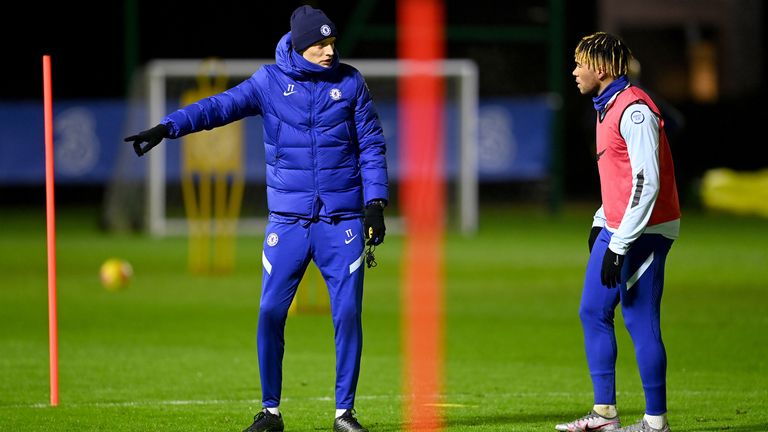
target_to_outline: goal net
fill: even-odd
[[[397,101],[399,77],[410,74],[437,73],[445,79],[444,134],[444,170],[448,208],[447,227],[469,234],[477,229],[478,219],[477,125],[478,121],[478,74],[476,64],[470,60],[443,60],[433,63],[392,60],[348,60],[343,61],[358,69],[365,78],[381,120],[387,144],[387,158],[390,180],[390,206],[387,210],[388,231],[399,232],[403,222],[398,212],[397,197],[399,179]],[[141,226],[156,236],[187,235],[189,227],[184,201],[182,143],[186,137],[175,140],[166,140],[142,158],[136,158],[128,144],[122,148],[113,177],[107,188],[104,215],[107,226],[115,228]],[[125,124],[125,136],[154,126],[167,114],[190,102],[190,95],[206,97],[205,90],[213,93],[236,85],[256,72],[261,65],[274,63],[274,60],[230,60],[196,59],[192,60],[156,60],[147,64],[135,81]],[[262,119],[258,116],[241,119],[236,135],[242,139],[241,152],[243,171],[242,203],[239,209],[237,233],[262,235],[266,224],[267,211]]]

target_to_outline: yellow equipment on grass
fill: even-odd
[[[718,168],[707,171],[703,177],[701,187],[702,202],[707,208],[745,215],[756,215],[768,217],[768,169],[751,172],[739,172],[726,168]]]
[[[244,191],[243,145],[243,126],[240,121],[222,127],[189,135],[183,138],[181,151],[183,200],[187,217],[189,233],[189,267],[191,272],[201,274],[231,272],[234,267],[236,230]],[[215,60],[206,60],[197,78],[197,87],[182,93],[181,104],[185,106],[204,98],[226,90],[227,76],[222,69],[221,64]]]
[[[316,265],[310,262],[300,284],[296,295],[289,309],[289,315],[311,313],[325,313],[330,311],[330,303],[328,291],[323,277]]]

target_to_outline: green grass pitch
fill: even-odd
[[[261,273],[261,238],[241,238],[238,242],[236,271],[227,277],[192,277],[187,271],[185,238],[154,239],[137,235],[106,235],[97,230],[93,212],[61,210],[58,220],[58,282],[60,406],[49,407],[46,245],[43,209],[3,209],[0,222],[0,431],[239,431],[248,425],[261,404],[255,341]],[[586,244],[592,209],[572,207],[556,217],[535,209],[483,209],[478,236],[447,235],[445,253],[445,372],[442,396],[446,431],[552,431],[554,423],[584,415],[591,407],[591,389],[577,313],[587,252]],[[768,431],[768,219],[704,214],[692,210],[683,215],[682,234],[669,255],[661,326],[668,353],[669,420],[674,431]],[[364,353],[356,406],[361,422],[373,431],[402,431],[400,278],[403,237],[391,234],[377,252],[379,266],[368,271],[364,305]],[[331,430],[334,407],[334,362],[332,325],[329,315],[292,315],[287,323],[282,407],[288,431]],[[644,400],[630,340],[618,312],[618,406],[625,423],[642,416]],[[99,287],[98,266],[111,255],[131,261],[136,272],[129,289],[114,294]]]

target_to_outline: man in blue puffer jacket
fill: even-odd
[[[335,331],[336,359],[336,415],[334,431],[366,431],[356,420],[353,409],[362,349],[361,307],[362,303],[365,245],[379,245],[385,236],[383,210],[388,201],[388,181],[383,132],[372,100],[362,75],[351,66],[341,63],[335,49],[336,27],[321,10],[302,5],[292,13],[290,31],[279,42],[276,49],[276,64],[263,66],[254,75],[233,88],[182,108],[168,115],[156,127],[124,139],[132,143],[139,157],[166,138],[178,138],[188,134],[225,125],[248,116],[261,115],[263,119],[268,207],[270,211],[262,257],[263,277],[257,337],[263,408],[247,431],[284,431],[283,420],[278,407],[281,396],[284,331],[288,310],[310,259],[316,263],[328,285]]]

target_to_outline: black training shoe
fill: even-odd
[[[362,426],[360,424],[354,416],[355,412],[354,409],[347,409],[343,414],[335,419],[334,424],[334,432],[368,432],[368,430]]]
[[[284,422],[281,414],[276,415],[269,412],[269,411],[265,409],[258,413],[254,418],[253,424],[242,432],[283,432],[284,428]]]

